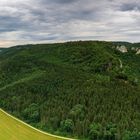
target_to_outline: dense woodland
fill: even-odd
[[[18,46],[6,49],[2,49],[0,52],[0,107],[19,118],[36,127],[45,131],[60,135],[87,140],[140,140],[140,55],[136,55],[134,51],[131,50],[131,47],[140,47],[140,44],[134,44],[123,42],[110,42],[88,41],[76,41],[78,42],[73,42],[50,44],[27,45],[23,46]],[[112,47],[119,44],[128,46],[128,53],[122,53]],[[122,62],[122,67],[120,66],[120,62]]]

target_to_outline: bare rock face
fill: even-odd
[[[136,53],[136,55],[140,54],[140,49],[138,49]]]
[[[117,46],[112,46],[112,49],[115,49],[121,52],[122,53],[127,53],[132,51],[135,55],[140,55],[140,48],[138,47],[132,47],[130,48],[124,45],[119,45]]]
[[[117,46],[117,48],[116,49],[123,53],[127,53],[128,51],[126,47],[127,46],[121,45],[123,46]]]
[[[140,48],[138,48],[132,47],[131,50],[136,52],[134,53],[137,55],[139,55],[140,53]]]

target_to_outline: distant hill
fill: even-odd
[[[140,47],[139,43],[116,42],[94,41],[77,41],[72,42],[49,44],[43,44],[19,46],[12,47],[0,53],[0,107],[8,111],[17,117],[38,128],[52,133],[66,136],[75,137],[82,139],[92,139],[114,140],[118,139],[131,140],[131,138],[135,139],[140,137],[140,104],[139,100],[140,96],[140,54],[136,54]],[[119,47],[127,49],[128,50],[123,53]]]

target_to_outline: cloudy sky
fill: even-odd
[[[57,42],[73,40],[115,40],[136,42],[140,42],[140,0],[0,0],[0,47],[5,47],[12,46],[18,44],[53,42]]]

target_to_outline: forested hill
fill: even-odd
[[[73,42],[50,44],[26,45],[13,47],[6,49],[0,49],[0,107],[11,113],[17,117],[38,128],[56,134],[77,138],[89,140],[136,140],[140,140],[140,58],[140,53],[139,55],[140,43],[134,44],[123,42],[111,42],[89,41],[76,41],[78,42]]]

